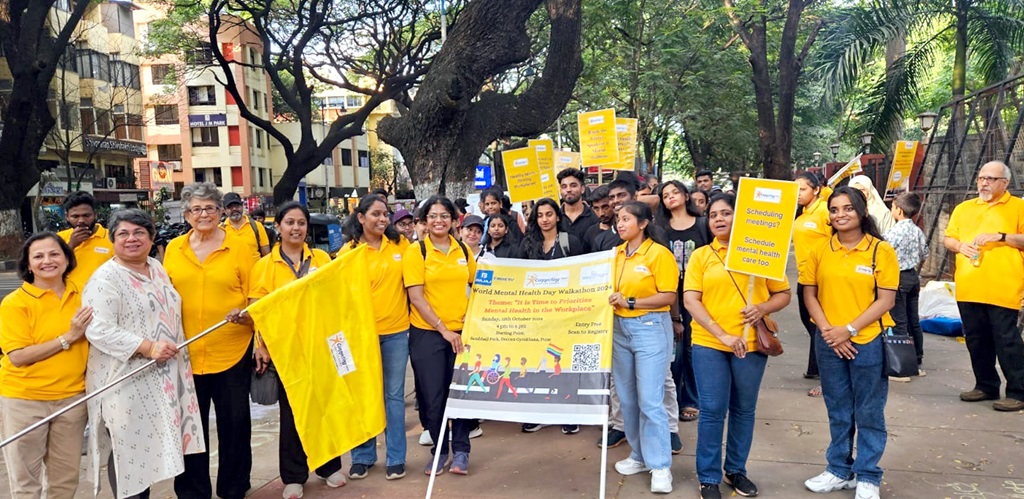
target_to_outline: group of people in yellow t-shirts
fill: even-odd
[[[117,498],[148,498],[150,485],[172,477],[177,496],[241,498],[250,487],[252,460],[248,398],[250,376],[271,369],[273,360],[243,309],[250,303],[328,263],[331,256],[307,244],[310,212],[298,203],[286,203],[276,210],[277,244],[266,248],[254,226],[233,212],[229,231],[221,221],[226,197],[211,183],[186,185],[180,194],[191,230],[168,244],[163,262],[149,257],[155,232],[149,216],[135,209],[115,212],[105,227],[96,222],[95,202],[86,192],[70,195],[64,205],[71,230],[33,235],[22,248],[17,270],[25,283],[0,303],[0,418],[5,438],[153,359],[157,364],[114,389],[4,448],[14,498],[40,496],[72,498],[78,485],[79,452],[87,419],[94,484],[104,463]],[[744,328],[789,305],[790,283],[753,278],[753,300],[744,298],[752,277],[731,273],[724,267],[736,202],[731,194],[716,194],[698,211],[681,181],[641,187],[634,176],[623,175],[585,200],[585,174],[572,168],[558,174],[563,202],[538,200],[521,230],[506,206],[489,197],[485,218],[467,216],[446,196],[430,196],[414,212],[392,213],[384,197],[365,196],[345,222],[342,253],[366,244],[369,279],[383,366],[385,409],[386,480],[406,476],[405,372],[411,362],[420,420],[434,445],[424,473],[469,474],[470,437],[477,420],[453,420],[449,429],[441,426],[457,355],[464,352],[461,339],[478,255],[510,245],[509,255],[549,260],[607,248],[615,252],[614,288],[607,301],[613,309],[613,407],[632,452],[613,467],[623,476],[650,471],[652,493],[672,492],[671,456],[681,450],[675,428],[686,410],[698,413],[696,468],[702,498],[719,498],[722,480],[747,498],[759,492],[745,470],[753,438],[756,403],[767,360],[754,339],[743,340]],[[888,391],[881,334],[895,323],[890,316],[902,275],[896,252],[884,239],[864,193],[847,185],[825,194],[817,176],[801,175],[794,244],[799,273],[797,295],[812,341],[808,374],[820,378],[831,431],[826,471],[804,483],[814,493],[856,488],[858,498],[878,497],[882,471],[878,464],[886,443],[884,412]],[[284,499],[301,498],[309,471],[286,393],[281,384],[279,457]],[[377,459],[375,438],[354,449],[347,475],[338,456],[314,471],[331,488],[368,476]],[[215,408],[220,449],[216,484],[211,484],[208,429],[210,407]],[[676,393],[684,382],[696,395],[695,406],[680,411]],[[229,324],[179,351],[178,345],[222,321]],[[672,375],[685,346],[688,376]]]

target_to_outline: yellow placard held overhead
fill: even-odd
[[[532,147],[526,147],[517,149],[502,151],[502,156],[506,181],[508,187],[510,200],[514,203],[535,200],[543,197],[543,189],[540,172],[537,160],[536,150]]]
[[[587,112],[579,114],[578,121],[582,164],[589,166],[609,165],[619,162],[618,141],[615,126],[615,112],[613,108],[597,111]]]
[[[579,152],[561,151],[554,151],[554,162],[556,174],[567,168],[574,168],[579,169],[581,166],[581,156]]]
[[[731,271],[776,280],[786,279],[786,269],[797,204],[797,182],[741,177],[726,260],[726,268]]]
[[[863,172],[861,161],[860,162],[861,155],[859,154],[840,169],[827,180],[827,187],[834,188],[843,180],[854,176]]]
[[[528,141],[528,147],[535,149],[543,192],[542,197],[550,198],[557,201],[559,198],[559,189],[554,166],[553,141],[550,139],[537,139]]]
[[[918,141],[898,141],[896,147],[892,166],[886,187],[885,198],[889,198],[906,191],[910,189],[910,178],[919,145]]]
[[[636,151],[638,138],[638,120],[633,118],[616,118],[616,131],[619,156],[619,162],[603,166],[608,170],[626,170],[633,171],[635,168]]]

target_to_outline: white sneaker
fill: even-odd
[[[650,491],[653,493],[658,493],[667,494],[672,492],[672,484],[673,478],[669,468],[664,468],[660,469],[651,470],[651,480]]]
[[[430,434],[428,430],[424,430],[419,437],[418,444],[422,446],[430,446],[434,444],[434,443]]]
[[[857,485],[857,479],[845,480],[836,476],[829,471],[825,471],[817,476],[805,481],[805,487],[811,491],[817,493],[827,493],[844,489],[854,489]]]
[[[865,482],[859,482],[856,487],[856,499],[880,499],[880,487],[876,485]]]
[[[627,476],[636,474],[650,470],[641,462],[628,457],[626,459],[616,462],[614,467],[619,474]]]
[[[474,439],[479,437],[483,435],[483,431],[481,427],[478,426],[478,427],[473,430],[469,433],[469,437],[470,439]]]
[[[303,496],[303,484],[289,484],[285,486],[282,495],[282,499],[301,499]]]
[[[347,484],[347,480],[346,476],[343,471],[340,470],[333,473],[329,476],[325,478],[317,476],[325,481],[327,486],[333,488],[339,488]]]

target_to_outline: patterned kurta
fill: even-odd
[[[90,454],[95,492],[99,492],[101,482],[99,470],[113,451],[119,499],[138,494],[156,482],[174,477],[184,471],[183,455],[205,452],[198,406],[187,350],[183,349],[175,358],[147,369],[89,401],[90,437]],[[130,270],[113,260],[106,262],[94,273],[83,293],[83,306],[94,307],[93,318],[85,334],[91,345],[86,376],[86,390],[90,393],[149,361],[135,352],[144,339],[180,344],[184,339],[181,317],[181,300],[160,263],[150,257],[149,265],[152,276],[146,276]]]

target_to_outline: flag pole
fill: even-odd
[[[608,450],[608,441],[607,443],[609,424],[609,418],[606,414],[602,429],[602,445],[601,466],[599,492],[599,498],[604,499],[606,496],[607,466]]]
[[[106,385],[90,393],[71,404],[64,407],[56,412],[20,431],[8,438],[0,442],[0,448],[4,447],[27,434],[61,416],[76,407],[99,395],[113,387],[139,373],[158,362],[155,360],[151,360],[146,363]],[[228,323],[225,319],[207,329],[194,337],[176,346],[179,350],[187,346]]]

